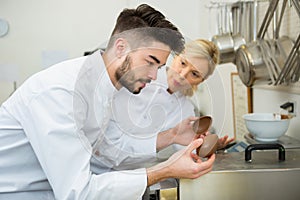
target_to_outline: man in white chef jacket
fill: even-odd
[[[147,85],[151,80],[155,80],[158,68],[165,64],[170,51],[180,52],[183,46],[181,33],[171,30],[173,25],[169,23],[165,28],[148,28],[134,29],[116,34],[111,38],[105,52],[96,52],[90,56],[73,59],[55,65],[30,77],[0,108],[0,199],[73,199],[137,199],[141,197],[147,185],[151,185],[163,179],[173,177],[196,178],[210,171],[214,160],[214,155],[206,161],[201,161],[199,157],[190,153],[202,144],[202,139],[193,141],[185,150],[178,153],[165,162],[147,169],[143,168],[134,170],[105,173],[96,176],[90,169],[90,160],[95,146],[101,141],[111,114],[110,104],[114,91],[126,86],[130,92],[137,93]],[[178,131],[174,129],[174,135]]]

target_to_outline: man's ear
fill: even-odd
[[[118,38],[115,42],[115,53],[117,57],[117,58],[121,58],[126,52],[128,46],[126,45],[128,45],[127,41],[123,38]]]

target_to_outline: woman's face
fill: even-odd
[[[204,77],[206,76],[208,72],[208,68],[209,64],[207,59],[203,58],[195,58],[191,57],[187,58],[183,56],[180,55],[175,57],[168,71],[168,82],[169,90],[171,90],[171,92],[175,92],[185,90],[197,85],[204,81]]]

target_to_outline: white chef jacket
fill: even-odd
[[[110,80],[100,53],[96,52],[88,57],[83,57],[63,62],[55,65],[30,77],[0,108],[0,199],[20,199],[24,200],[41,199],[69,199],[73,200],[80,199],[137,199],[141,197],[147,187],[147,177],[145,168],[129,171],[121,171],[95,175],[90,168],[90,161],[93,150],[101,141],[111,114],[110,102],[115,89]]]
[[[131,93],[126,89],[122,89],[114,94],[112,106],[112,115],[102,143],[97,147],[99,156],[95,155],[92,160],[92,167],[98,173],[102,173],[106,171],[128,169],[150,165],[156,160],[156,142],[158,133],[174,127],[180,122],[190,116],[195,116],[194,107],[190,100],[180,92],[170,94],[167,90],[168,86],[167,79],[166,66],[158,71],[157,80],[152,82],[143,89],[140,94],[136,95]]]

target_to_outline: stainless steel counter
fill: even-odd
[[[212,172],[193,180],[181,179],[179,187],[180,197],[181,200],[192,200],[196,199],[215,200],[221,199],[240,200],[261,200],[271,199],[278,200],[300,200],[300,149],[290,149],[285,152],[286,161],[278,161],[278,154],[277,150],[252,151],[252,163],[246,162],[244,152],[227,153],[217,154],[216,160]]]

